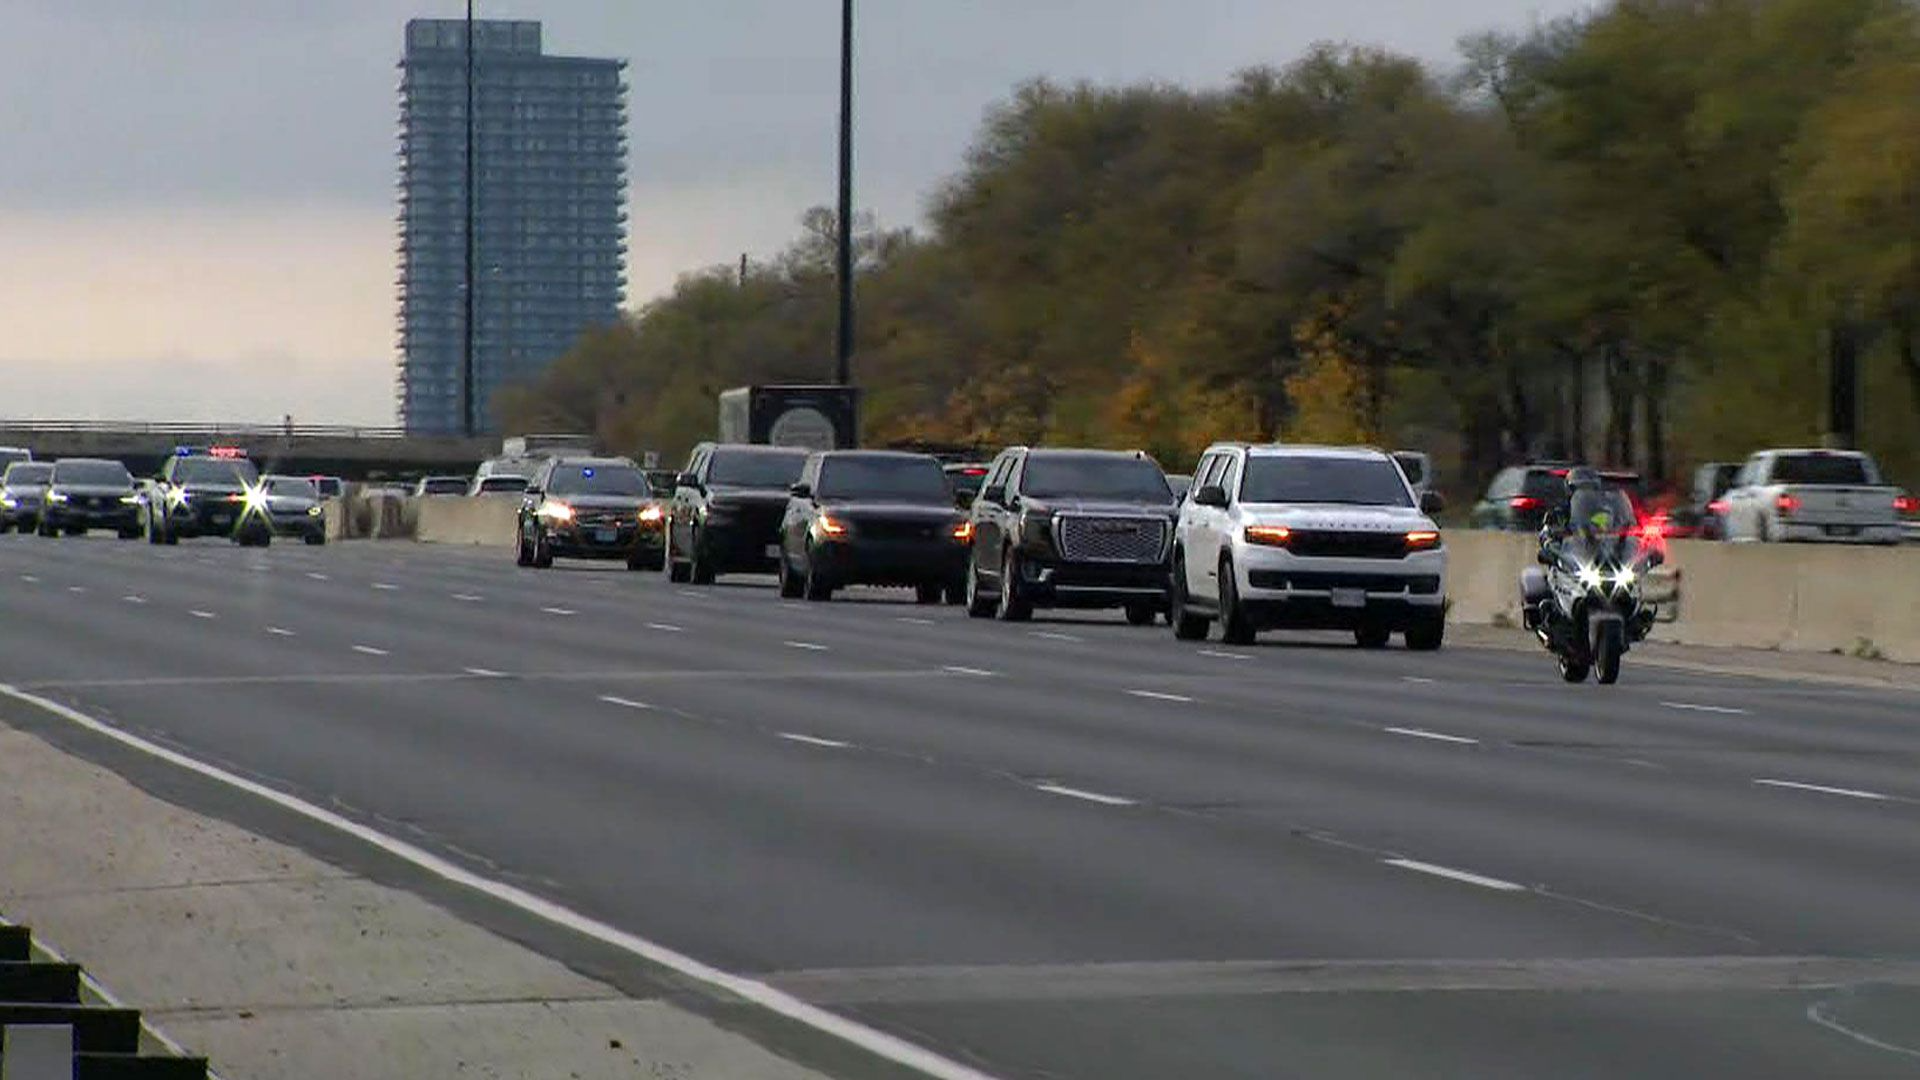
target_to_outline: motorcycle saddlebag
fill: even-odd
[[[1524,607],[1533,608],[1550,597],[1551,591],[1544,569],[1539,567],[1528,567],[1522,571],[1520,578],[1520,590]]]

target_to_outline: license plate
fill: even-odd
[[[618,530],[613,528],[600,528],[595,531],[595,538],[597,543],[608,544],[616,542],[618,538]]]
[[[1831,525],[1826,527],[1826,531],[1828,535],[1840,537],[1849,537],[1857,535],[1859,531],[1858,527],[1847,525]]]
[[[1364,590],[1354,589],[1334,589],[1331,594],[1331,601],[1334,608],[1351,609],[1359,609],[1366,607],[1366,595]]]
[[[772,559],[776,559],[780,557],[782,552],[781,545],[777,544],[770,544],[765,547],[764,553],[766,558]]]
[[[212,523],[216,526],[225,526],[232,524],[232,517],[225,515],[216,515],[211,518]]]

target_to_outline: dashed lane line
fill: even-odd
[[[1138,805],[1136,800],[1048,782],[1033,785],[1036,790],[1053,795],[1114,807],[1129,807]]]
[[[1869,801],[1894,801],[1894,796],[1868,791],[1828,786],[1787,780],[1762,778],[1752,781],[1757,785],[1851,798]]]
[[[1402,858],[1391,858],[1383,860],[1386,865],[1496,891],[1507,892],[1522,892],[1527,891],[1525,886],[1495,878],[1439,865]]]
[[[216,613],[197,609],[193,609],[188,612],[192,617],[205,620],[217,619]]]
[[[1128,695],[1144,699],[1171,703],[1190,704],[1196,699],[1187,696],[1154,691],[1133,689],[1125,691]]]
[[[1469,745],[1479,745],[1479,739],[1450,735],[1418,728],[1388,727],[1383,730],[1389,733],[1402,736],[1452,744]]]
[[[1663,701],[1662,706],[1669,709],[1725,715],[1748,715],[1748,710],[1743,708],[1699,704],[1679,702]]]
[[[611,695],[604,695],[597,698],[601,702],[619,707],[637,711],[654,711],[654,706],[646,703],[622,697]]]
[[[273,626],[268,626],[265,631],[270,635],[281,637],[292,637],[297,636],[296,632],[290,629]]]
[[[788,640],[782,643],[787,647],[807,651],[823,652],[830,651],[830,647],[822,644],[809,642]]]
[[[646,627],[651,630],[668,633],[681,633],[685,632],[683,627],[677,625],[661,623],[647,623]]]
[[[785,740],[810,746],[833,749],[851,749],[853,744],[842,741],[806,735],[798,733],[780,732],[777,737]]]
[[[946,665],[942,670],[952,674],[974,677],[994,677],[994,672],[976,668],[954,665]]]
[[[366,655],[379,657],[390,656],[390,650],[362,644],[356,644],[351,647],[354,652]]]

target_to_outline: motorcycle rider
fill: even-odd
[[[1617,534],[1632,514],[1631,505],[1621,493],[1608,487],[1598,472],[1589,467],[1571,469],[1566,478],[1568,499],[1565,508],[1556,507],[1548,513],[1543,521],[1540,538],[1543,549],[1553,550],[1568,541],[1578,539],[1590,545],[1604,538]]]

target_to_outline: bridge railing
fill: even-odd
[[[158,436],[188,440],[300,438],[337,438],[361,440],[389,440],[433,438],[458,439],[462,436],[436,436],[411,433],[402,428],[347,425],[192,422],[150,422],[46,419],[18,420],[0,419],[0,433],[8,436],[81,435],[121,436]]]

